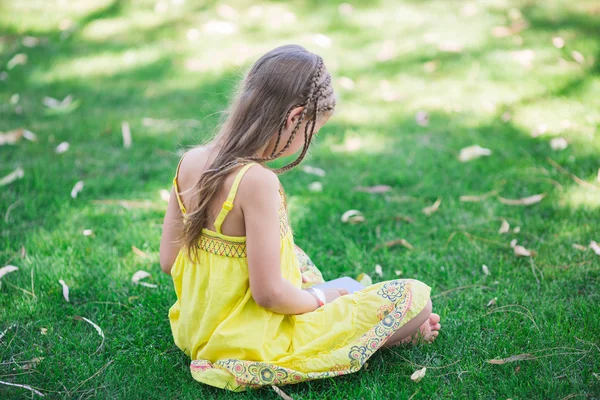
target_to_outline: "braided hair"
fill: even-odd
[[[209,206],[233,168],[241,164],[256,162],[264,165],[268,162],[280,158],[291,146],[303,122],[305,122],[303,148],[298,158],[289,164],[273,171],[279,174],[293,169],[304,159],[314,134],[317,118],[324,113],[333,111],[335,107],[335,97],[331,82],[331,77],[326,69],[322,58],[298,45],[285,45],[272,50],[261,57],[251,68],[238,87],[236,97],[224,114],[224,118],[214,142],[216,155],[195,185],[196,193],[201,192],[196,201],[193,211],[187,214],[187,221],[184,225],[182,239],[190,257],[194,256],[197,250],[196,245],[209,218]],[[283,132],[290,114],[298,107],[303,107],[286,143],[281,147]],[[265,157],[256,156],[273,141],[274,132],[276,132],[275,144],[271,153]]]

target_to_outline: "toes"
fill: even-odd
[[[431,315],[430,313],[429,321],[431,325],[433,325],[440,322],[440,316],[438,314],[432,313]]]
[[[441,324],[438,323],[432,326],[432,330],[437,331],[439,331],[441,328]]]

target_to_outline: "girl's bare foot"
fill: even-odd
[[[440,318],[439,314],[432,313],[429,317],[427,321],[422,324],[417,332],[413,335],[398,342],[398,344],[418,344],[423,342],[427,343],[432,342],[436,339],[439,334],[439,330],[441,329]]]

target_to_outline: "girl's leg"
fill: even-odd
[[[439,324],[440,318],[438,314],[433,314],[431,300],[429,300],[424,309],[411,320],[396,331],[388,340],[384,346],[388,348],[399,344],[411,342],[416,342],[420,340],[427,341],[433,341],[438,336],[441,325]]]

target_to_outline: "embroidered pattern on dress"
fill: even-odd
[[[203,250],[217,255],[238,258],[245,258],[247,257],[245,240],[241,242],[229,241],[221,237],[202,234],[198,243],[198,247]],[[283,239],[291,230],[290,223],[283,202],[279,210],[280,232],[280,238]]]
[[[212,368],[221,368],[232,374],[240,387],[244,388],[268,385],[279,385],[292,384],[310,380],[319,379],[343,375],[358,371],[364,364],[393,334],[399,327],[411,303],[412,294],[410,284],[405,281],[396,280],[387,282],[377,293],[380,297],[390,300],[391,310],[377,324],[358,339],[359,340],[350,346],[348,354],[348,364],[335,364],[329,371],[304,373],[269,363],[231,359],[218,360],[212,364]],[[192,371],[204,371],[198,367],[203,366],[202,362],[209,362],[202,360],[193,360],[191,367]]]

